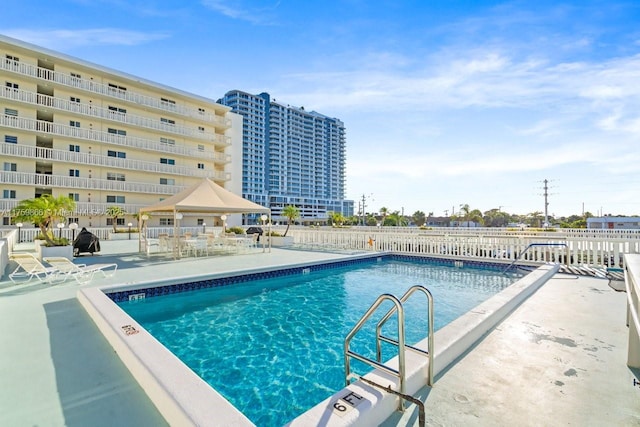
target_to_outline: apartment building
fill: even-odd
[[[87,62],[0,35],[0,106],[0,148],[3,168],[0,172],[0,207],[3,225],[11,225],[10,211],[21,200],[48,194],[55,196],[66,195],[76,201],[76,211],[70,214],[66,221],[94,227],[110,225],[111,219],[104,214],[109,206],[123,207],[130,216],[117,220],[124,224],[132,221],[139,208],[158,202],[207,177],[226,188],[239,194],[241,185],[232,183],[232,140],[241,138],[241,117],[230,112],[230,108],[212,100]],[[172,219],[153,216],[149,225],[172,225]],[[183,225],[200,225],[205,218],[185,218]]]
[[[294,107],[276,102],[268,93],[250,94],[236,89],[226,93],[218,102],[231,107],[233,112],[243,116],[242,149],[242,195],[249,200],[270,208],[274,221],[286,221],[281,210],[288,205],[295,205],[301,213],[300,221],[307,224],[326,223],[329,212],[338,212],[346,216],[353,216],[353,200],[345,200],[346,133],[344,125],[339,119],[329,117],[313,111],[307,111],[302,107]],[[246,222],[254,222],[256,218],[248,217]]]

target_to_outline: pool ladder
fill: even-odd
[[[399,412],[405,410],[404,400],[407,400],[418,405],[420,412],[421,425],[424,425],[424,407],[421,401],[406,394],[405,389],[406,376],[405,349],[428,357],[428,364],[427,385],[432,386],[433,378],[433,350],[434,346],[433,323],[433,298],[429,290],[425,286],[418,285],[411,287],[400,299],[390,294],[381,294],[345,338],[344,348],[345,368],[345,381],[347,386],[354,380],[361,380],[366,383],[375,386],[393,394],[400,396],[398,407]],[[405,344],[405,325],[403,304],[417,291],[421,292],[427,297],[428,305],[428,349],[425,350]],[[379,321],[376,328],[376,361],[351,350],[350,345],[352,339],[375,312],[384,301],[391,301],[394,305]],[[398,378],[399,390],[393,390],[389,387],[382,386],[351,372],[351,357]],[[398,369],[387,366],[381,360],[382,356],[381,345],[382,341],[396,346],[398,350]],[[383,335],[381,330],[384,324],[397,312],[398,324],[398,340]]]

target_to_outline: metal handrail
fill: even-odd
[[[401,304],[406,302],[412,294],[419,290],[427,297],[428,305],[428,347],[427,351],[407,344],[406,348],[419,354],[428,356],[429,365],[428,372],[427,385],[432,386],[433,382],[434,333],[433,329],[434,325],[433,297],[429,290],[425,287],[420,285],[415,285],[408,290],[400,299]],[[377,361],[381,363],[382,352],[381,345],[381,341],[398,346],[400,345],[398,341],[382,335],[381,330],[383,326],[396,311],[396,307],[392,307],[382,319],[378,323],[376,330],[376,351]]]
[[[351,374],[350,359],[352,357],[399,378],[399,392],[405,395],[405,343],[404,320],[404,310],[399,299],[391,294],[381,294],[347,335],[345,339],[344,349],[345,367],[345,382],[347,386],[350,384],[350,379],[359,377]],[[398,371],[374,360],[361,355],[350,350],[350,344],[352,339],[370,317],[385,300],[389,300],[393,303],[398,314]],[[404,411],[404,402],[402,398],[399,401],[398,410]]]
[[[505,273],[507,271],[523,256],[526,251],[532,247],[537,246],[563,246],[567,248],[568,250],[568,245],[565,243],[533,243],[524,248],[513,262],[508,265],[501,273]],[[569,263],[568,262],[568,254],[566,254],[565,257],[565,264]]]

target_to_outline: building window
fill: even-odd
[[[3,190],[3,198],[6,199],[16,199],[16,191],[14,190]]]
[[[71,224],[76,223],[76,225],[79,221],[79,218],[77,217],[69,217],[67,220],[67,224]]]
[[[163,158],[161,158],[160,161],[161,164],[174,165],[175,165],[175,159]]]
[[[204,132],[205,130],[205,128],[201,126],[198,126],[198,130],[201,132]]]
[[[160,119],[161,123],[172,125],[175,125],[175,120],[164,118],[162,118]]]
[[[125,130],[110,128],[108,128],[108,133],[122,136],[126,136],[127,132]]]
[[[69,176],[72,177],[79,177],[80,175],[80,171],[77,169],[69,169]]]
[[[79,128],[80,126],[80,122],[78,121],[71,120],[69,123],[71,127],[75,127]]]
[[[160,223],[160,226],[173,226],[174,224],[174,219],[172,218],[161,218],[159,219]]]
[[[202,226],[204,223],[204,219],[200,218],[197,219],[197,224],[198,226]]]
[[[80,98],[73,96],[71,96],[70,99],[70,101],[75,103],[79,103],[81,102]]]
[[[9,143],[16,144],[18,143],[18,138],[17,136],[5,135],[4,139],[5,143]]]
[[[204,145],[200,144],[198,146],[198,150],[200,151],[204,151],[205,148]]]
[[[76,202],[80,201],[79,200],[79,193],[69,193],[68,195],[70,199]]]
[[[71,72],[70,74],[71,78],[71,82],[76,85],[80,83],[81,77],[81,75],[77,73]]]
[[[204,169],[204,163],[198,163],[197,165],[198,169]]]
[[[126,153],[112,150],[108,150],[107,153],[107,154],[109,157],[113,157],[122,158],[122,159],[126,158]]]
[[[201,114],[204,114],[205,113],[205,109],[203,108],[198,108],[198,112]]]
[[[176,102],[173,100],[168,99],[164,98],[161,98],[161,104],[166,105],[175,106]]]
[[[80,146],[78,145],[70,144],[69,147],[69,151],[74,152],[80,152]]]
[[[18,57],[7,54],[6,57],[7,63],[14,62],[19,62],[19,58]]]
[[[116,225],[124,226],[125,224],[125,219],[123,218],[117,218],[116,221]],[[107,225],[112,226],[113,226],[113,218],[107,218]]]
[[[169,178],[160,178],[160,184],[163,185],[175,185],[175,179]]]
[[[107,195],[106,198],[107,203],[115,203],[124,204],[125,202],[125,196],[119,196],[111,195]]]
[[[18,115],[18,110],[9,108],[5,108],[4,113],[5,111],[5,115],[9,116],[13,116],[17,117]]]
[[[14,163],[5,162],[4,165],[3,170],[6,171],[16,172],[17,170],[17,165],[18,164]]]
[[[108,86],[109,89],[113,91],[122,92],[126,92],[126,87],[121,86],[114,84],[109,83]]]
[[[127,110],[123,108],[112,106],[108,106],[108,109],[113,112],[125,114],[127,113]]]
[[[5,86],[8,88],[14,89],[15,90],[19,89],[19,85],[16,83],[10,82],[6,82]]]
[[[108,172],[107,175],[107,180],[118,181],[125,181],[125,174],[119,173]]]
[[[175,140],[173,139],[161,137],[160,140],[161,143],[164,144],[171,145],[175,145]]]

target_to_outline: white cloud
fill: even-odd
[[[241,0],[202,0],[202,4],[206,7],[227,17],[238,20],[246,21],[258,25],[271,25],[275,24],[275,16],[274,12],[278,7],[280,3],[279,1],[275,3],[271,6],[256,8]]]

